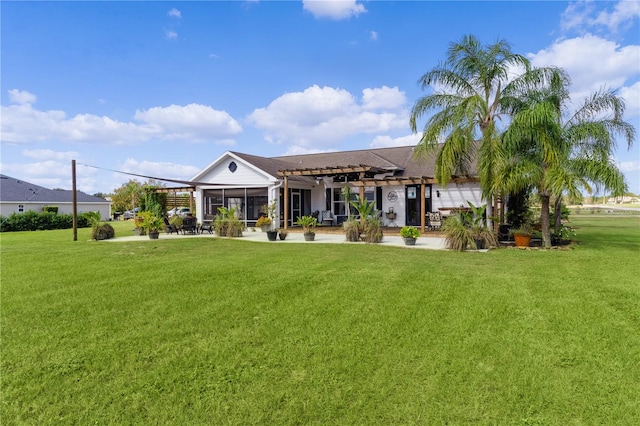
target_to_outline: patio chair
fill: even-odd
[[[196,234],[197,232],[197,221],[196,217],[191,216],[187,216],[183,218],[183,222],[182,227],[183,234],[186,234],[188,232],[192,234]]]
[[[436,230],[440,228],[442,223],[442,220],[440,212],[428,212],[428,216],[429,222],[428,226],[430,230]]]
[[[326,210],[322,212],[322,216],[321,221],[323,225],[333,226],[333,216],[331,212],[332,211]]]
[[[179,232],[179,230],[177,226],[171,224],[166,216],[165,217],[164,215],[163,220],[165,227],[165,232],[168,234],[172,234],[174,231],[177,235]]]

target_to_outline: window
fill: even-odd
[[[208,215],[218,215],[218,208],[223,206],[223,190],[206,190],[204,193],[204,213]]]
[[[18,212],[20,213],[24,212],[24,205],[20,204],[18,206]]]
[[[333,188],[333,211],[334,215],[346,215],[346,210],[345,203],[341,196],[341,188]]]

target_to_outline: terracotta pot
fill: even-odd
[[[527,235],[515,234],[514,237],[516,247],[528,247],[530,243],[531,237],[531,235]]]

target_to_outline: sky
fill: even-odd
[[[110,193],[134,177],[109,170],[187,180],[227,151],[266,156],[363,149],[416,144],[420,135],[412,134],[408,120],[413,104],[432,89],[421,89],[417,79],[444,60],[449,44],[471,34],[488,44],[503,38],[536,66],[554,65],[564,68],[572,78],[571,94],[575,103],[599,88],[614,89],[626,102],[625,119],[640,133],[640,2],[636,1],[446,1],[264,1],[52,2],[0,2],[1,44],[0,84],[1,126],[0,173],[51,188],[71,189],[71,160],[76,160],[77,188],[87,193]],[[613,157],[633,193],[640,194],[640,140],[629,150],[621,138]]]

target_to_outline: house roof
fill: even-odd
[[[5,202],[23,202],[46,203],[72,203],[72,190],[53,190],[15,178],[0,174],[0,201]],[[110,203],[108,200],[90,195],[76,190],[76,198],[78,203]]]
[[[314,169],[346,169],[365,165],[378,173],[391,172],[395,177],[418,178],[433,178],[435,174],[435,155],[431,155],[426,159],[414,159],[414,146],[402,146],[398,147],[381,148],[365,150],[357,150],[271,157],[263,157],[234,152],[237,156],[274,176],[278,176],[278,171],[289,170],[309,170],[312,174]],[[474,163],[470,170],[463,175],[472,176],[477,176],[476,167]]]

